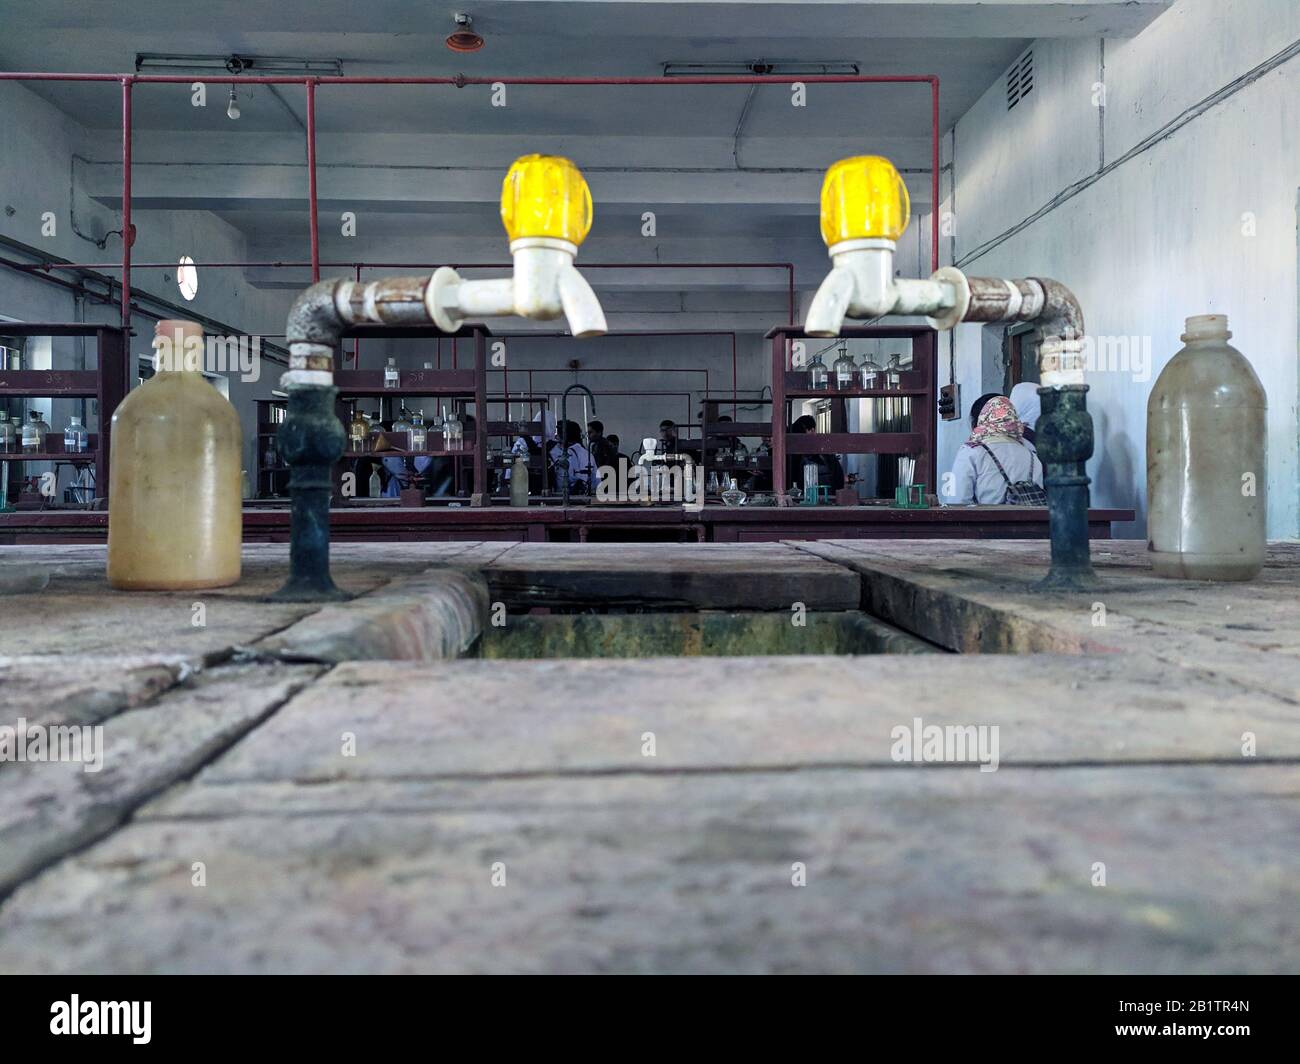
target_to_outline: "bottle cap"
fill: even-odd
[[[1218,339],[1227,340],[1232,334],[1228,329],[1227,315],[1217,314],[1206,314],[1187,317],[1185,323],[1185,331],[1180,338],[1184,343],[1196,340]]]

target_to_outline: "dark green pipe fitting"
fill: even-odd
[[[1097,587],[1097,579],[1091,566],[1088,533],[1089,479],[1084,468],[1094,449],[1093,421],[1086,407],[1087,384],[1037,389],[1041,402],[1041,414],[1035,429],[1037,451],[1044,465],[1048,504],[1051,563],[1049,574],[1034,587],[1043,591],[1083,591]]]
[[[329,519],[332,490],[332,468],[343,454],[346,436],[335,410],[336,387],[331,386],[298,386],[289,388],[287,416],[277,432],[278,449],[290,468],[289,488],[291,497],[290,575],[286,585],[269,597],[275,602],[320,602],[342,600],[351,597],[334,584],[329,569]]]

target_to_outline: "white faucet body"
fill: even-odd
[[[553,238],[521,238],[510,243],[514,267],[512,277],[486,280],[464,280],[451,266],[436,270],[426,292],[425,302],[430,317],[441,330],[449,333],[457,331],[467,319],[510,316],[547,321],[565,317],[575,338],[602,335],[607,331],[606,319],[595,293],[575,267],[576,244]]]
[[[805,330],[812,336],[837,337],[846,317],[865,319],[894,315],[933,315],[956,306],[958,297],[950,282],[940,279],[921,280],[894,278],[895,243],[885,238],[846,240],[829,248],[833,267],[816,294],[808,312]]]

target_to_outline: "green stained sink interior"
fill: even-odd
[[[808,613],[800,617],[792,613],[756,612],[632,613],[579,614],[511,617],[503,627],[488,627],[479,641],[478,654],[485,658],[558,658],[704,656],[843,655],[943,652],[937,647],[858,611]]]

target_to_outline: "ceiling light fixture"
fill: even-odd
[[[230,90],[229,101],[226,113],[231,120],[236,120],[240,118],[241,114],[241,110],[237,102],[236,91],[233,85]]]
[[[484,38],[472,30],[472,17],[465,13],[458,13],[454,16],[457,29],[444,40],[450,50],[457,52],[472,52],[480,50],[484,45]]]
[[[135,66],[137,72],[151,70],[195,72],[202,71],[223,71],[230,74],[252,73],[273,74],[296,74],[330,76],[343,76],[342,59],[314,59],[302,57],[237,54],[200,54],[136,53]]]
[[[753,61],[705,63],[677,62],[666,62],[662,64],[664,77],[736,76],[770,76],[775,80],[811,76],[856,76],[861,72],[858,63],[843,61],[772,60],[755,60]]]

